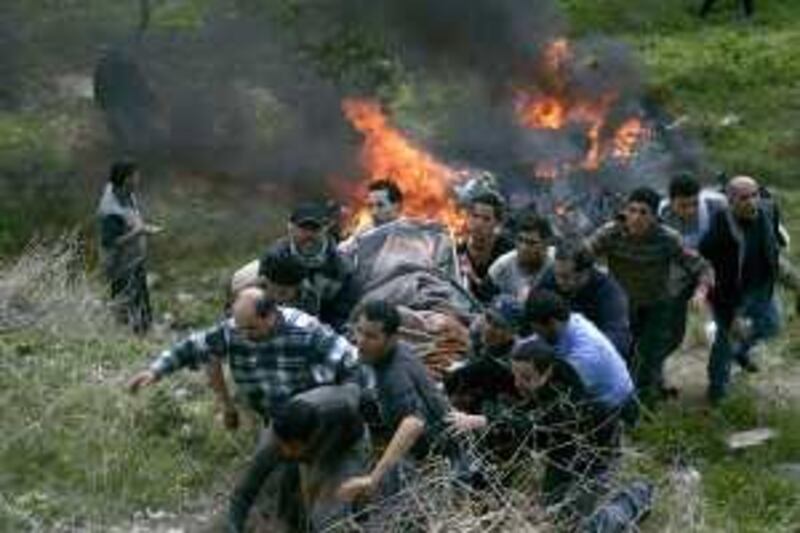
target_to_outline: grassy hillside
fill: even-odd
[[[202,374],[187,373],[133,399],[121,390],[126,377],[173,338],[167,331],[141,341],[113,328],[91,303],[102,290],[92,279],[77,287],[72,281],[63,285],[65,299],[50,298],[53,277],[19,279],[10,257],[0,260],[0,303],[11,293],[25,301],[47,300],[64,317],[89,316],[83,326],[52,316],[27,329],[0,334],[0,531],[49,530],[58,525],[106,532],[113,524],[128,524],[132,514],[165,510],[188,511],[213,504],[213,494],[227,491],[237,467],[247,458],[253,438],[252,428],[230,436],[215,419],[213,404]],[[751,173],[778,188],[794,243],[793,258],[800,260],[800,6],[796,0],[761,2],[754,23],[737,22],[728,1],[706,22],[694,17],[695,0],[561,0],[571,17],[575,34],[607,33],[624,40],[638,50],[647,68],[650,93],[704,141],[713,168]],[[682,354],[676,364],[689,369],[683,398],[643,425],[631,441],[627,469],[666,483],[675,464],[689,463],[700,471],[700,521],[687,524],[673,519],[685,510],[675,505],[665,489],[646,531],[670,530],[719,531],[795,531],[800,519],[800,487],[781,473],[778,465],[800,461],[800,334],[794,317],[785,334],[768,348],[764,373],[739,385],[732,401],[717,413],[708,413],[700,400],[704,378],[702,349]],[[232,268],[251,257],[281,226],[275,206],[230,206],[216,189],[199,190],[175,187],[152,199],[153,215],[171,229],[154,247],[157,309],[182,326],[200,325],[219,315],[223,281]],[[0,171],[4,174],[77,176],[76,157],[102,160],[96,152],[81,150],[81,139],[92,138],[103,125],[90,104],[63,106],[57,98],[38,108],[0,113]],[[23,202],[16,190],[0,190],[0,250],[17,249],[32,224],[50,216],[55,226],[74,224],[74,209],[91,210],[83,191],[98,184],[97,177],[78,176],[80,187],[74,191],[74,205],[60,202]],[[764,425],[777,429],[780,436],[766,446],[734,455],[725,449],[723,439],[729,432]],[[205,2],[176,2],[165,23],[177,30],[193,27]],[[225,223],[253,211],[245,233],[229,236]],[[91,296],[74,300],[78,288]],[[79,224],[90,229],[88,217]]]

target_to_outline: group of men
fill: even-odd
[[[273,244],[261,258],[234,274],[229,317],[210,329],[196,333],[164,352],[128,383],[133,392],[183,367],[209,366],[232,421],[237,410],[225,388],[219,363],[226,360],[239,394],[264,423],[254,458],[232,494],[227,521],[228,531],[244,531],[251,507],[268,477],[281,476],[280,518],[289,529],[320,531],[335,523],[382,514],[389,503],[363,511],[368,502],[393,502],[417,476],[419,465],[433,455],[445,458],[455,482],[478,490],[487,483],[486,457],[503,457],[503,449],[529,447],[543,451],[546,465],[542,489],[545,502],[578,524],[597,513],[592,503],[608,486],[624,422],[634,422],[640,403],[652,407],[675,392],[664,379],[664,362],[682,344],[689,306],[711,306],[717,330],[709,362],[709,399],[715,406],[728,392],[732,363],[756,372],[751,347],[776,332],[779,325],[774,289],[779,279],[799,285],[781,251],[787,244],[775,203],[751,177],[736,177],[727,184],[724,194],[703,189],[695,179],[683,175],[672,180],[666,200],[649,187],[632,190],[620,214],[583,240],[559,240],[546,217],[529,210],[508,223],[504,198],[492,189],[475,194],[468,203],[465,238],[456,245],[461,284],[484,309],[469,325],[468,352],[437,382],[410,345],[401,339],[402,312],[388,301],[372,300],[353,308],[358,296],[348,251],[353,241],[336,242],[330,206],[303,203],[291,212],[286,237]],[[403,217],[403,194],[391,180],[380,180],[370,185],[369,200],[373,227],[386,227]],[[476,430],[497,437],[480,440],[496,454],[477,452],[464,435]]]

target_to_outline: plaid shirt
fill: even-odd
[[[362,375],[355,348],[345,339],[313,317],[293,308],[278,307],[279,316],[274,330],[267,338],[251,341],[238,331],[233,320],[229,319],[207,330],[195,333],[164,352],[151,364],[151,370],[160,377],[187,366],[194,368],[214,357],[227,358],[233,379],[253,409],[266,418],[273,409],[296,394],[323,385],[349,383],[362,384]]]

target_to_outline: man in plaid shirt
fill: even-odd
[[[360,387],[363,380],[355,348],[331,329],[309,315],[295,309],[279,307],[258,288],[247,288],[240,293],[233,305],[233,317],[205,331],[194,334],[163,353],[145,370],[135,375],[127,385],[134,394],[139,388],[151,385],[170,373],[187,366],[194,368],[215,358],[227,358],[233,379],[251,407],[262,416],[266,425],[272,413],[296,394],[319,386],[336,384]],[[228,526],[230,531],[243,531],[248,514],[260,488],[279,460],[277,446],[271,427],[267,426],[263,431],[252,464],[232,494]]]

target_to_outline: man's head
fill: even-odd
[[[400,324],[400,315],[396,307],[385,301],[375,300],[366,303],[359,314],[355,329],[357,346],[359,351],[359,357],[368,364],[378,363],[386,357],[394,346]]]
[[[626,230],[631,236],[638,237],[642,237],[649,233],[658,221],[657,214],[660,201],[660,196],[654,189],[647,187],[640,187],[631,192],[628,197],[624,210],[624,218]]]
[[[478,241],[489,241],[494,235],[499,225],[502,221],[505,207],[503,199],[497,194],[493,192],[484,192],[471,199],[468,210],[467,229],[471,238]]]
[[[556,248],[553,268],[555,281],[559,292],[566,295],[574,295],[584,287],[590,280],[594,264],[594,257],[586,246],[576,241],[565,241],[558,244]]]
[[[481,333],[483,342],[487,347],[504,346],[511,344],[514,340],[522,325],[523,319],[523,307],[516,299],[509,295],[497,295],[483,313],[484,327]]]
[[[747,176],[737,176],[730,180],[726,188],[726,193],[731,211],[738,220],[746,221],[753,220],[758,216],[759,191],[759,186],[756,180]]]
[[[275,302],[267,297],[263,289],[256,287],[247,287],[237,294],[232,306],[232,313],[237,330],[249,339],[255,340],[267,337],[273,330],[277,317]]]
[[[301,259],[308,259],[324,255],[328,244],[328,238],[327,231],[330,221],[329,217],[330,213],[328,206],[318,203],[304,203],[297,206],[290,215],[288,231],[293,250]]]
[[[309,448],[315,438],[320,423],[317,409],[310,403],[301,399],[291,399],[273,414],[272,427],[276,437],[280,453],[287,460],[300,460],[304,459]]]
[[[677,176],[670,182],[669,187],[670,206],[672,211],[682,220],[687,223],[691,222],[696,218],[699,207],[698,203],[699,199],[699,194],[701,189],[700,184],[694,177],[688,174],[682,174]]]
[[[401,215],[403,198],[402,192],[394,181],[386,179],[370,182],[367,203],[374,225],[379,226],[394,221]]]
[[[538,269],[546,259],[547,249],[552,237],[552,229],[547,219],[532,212],[528,212],[520,218],[516,226],[516,239],[515,239],[517,254],[519,263],[523,266],[532,269]]]
[[[570,308],[563,298],[550,291],[544,290],[532,290],[529,294],[525,304],[525,318],[531,329],[549,343],[556,343],[570,316]]]
[[[304,266],[297,258],[291,255],[270,251],[261,259],[259,267],[259,275],[264,279],[264,289],[267,297],[280,304],[289,304],[296,303],[299,298],[301,285],[306,275]]]
[[[547,383],[552,373],[552,369],[556,356],[555,350],[549,345],[541,340],[534,338],[521,343],[511,354],[513,374],[516,388],[523,396],[532,397],[541,387]]]
[[[112,164],[109,174],[109,181],[115,190],[121,193],[128,193],[138,186],[139,178],[139,173],[138,166],[135,162],[128,160],[122,160]]]

